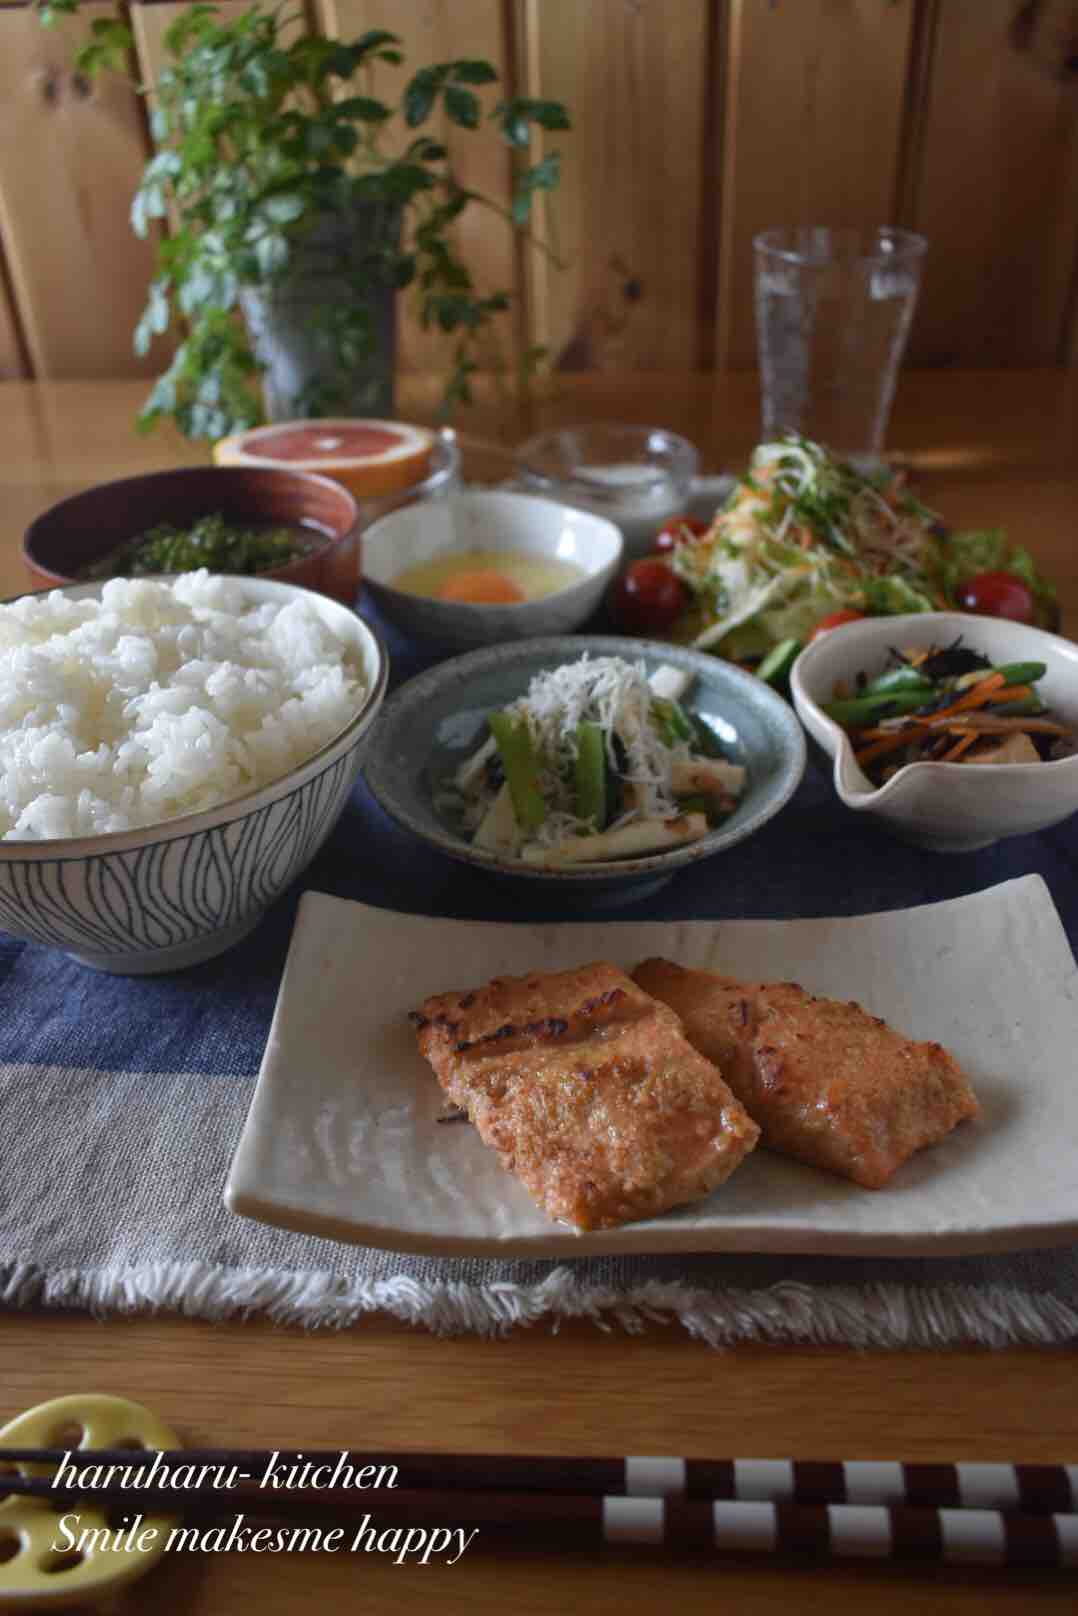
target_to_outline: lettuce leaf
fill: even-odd
[[[866,577],[863,587],[866,610],[873,615],[894,615],[932,611],[936,607],[930,597],[900,576]]]
[[[967,578],[985,571],[1002,570],[1009,546],[1003,529],[984,529],[949,533],[944,543],[942,561],[942,583],[947,596],[953,600],[959,585]]]
[[[1055,586],[1039,572],[1031,554],[1023,547],[1010,544],[1003,528],[955,532],[948,535],[943,544],[942,583],[948,598],[954,602],[959,587],[964,581],[982,572],[1001,570],[1021,578],[1037,597],[1043,601],[1054,602],[1056,598]]]

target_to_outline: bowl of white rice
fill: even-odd
[[[173,578],[117,579],[20,597],[0,605],[0,928],[31,941],[61,948],[89,966],[128,975],[176,970],[208,959],[239,942],[312,859],[337,821],[359,772],[365,738],[384,697],[389,661],[377,636],[348,607],[305,589],[264,579],[216,576],[202,571]]]

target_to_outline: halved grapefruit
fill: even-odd
[[[320,473],[341,482],[356,498],[374,497],[399,490],[421,481],[429,472],[433,435],[426,429],[395,421],[348,418],[286,421],[250,429],[219,440],[214,447],[214,460],[221,465],[281,467]]]

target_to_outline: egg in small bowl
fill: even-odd
[[[621,531],[610,521],[536,496],[500,491],[477,491],[394,511],[367,528],[362,537],[364,582],[383,616],[414,641],[450,649],[462,649],[568,631],[579,627],[597,608],[620,563],[623,546]]]

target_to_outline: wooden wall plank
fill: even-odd
[[[1012,0],[588,0],[308,0],[324,31],[346,37],[378,25],[404,36],[406,69],[379,69],[379,90],[392,95],[418,65],[451,56],[486,56],[511,88],[566,101],[575,129],[549,138],[564,154],[563,182],[550,211],[565,272],[521,252],[507,223],[476,209],[461,222],[459,242],[483,289],[517,288],[523,340],[545,343],[561,369],[630,370],[754,367],[751,236],[774,223],[906,223],[929,236],[930,252],[908,362],[927,366],[1078,363],[1078,99],[1047,44],[1016,39]],[[81,92],[71,71],[73,42],[104,3],[57,29],[43,32],[29,8],[0,5],[0,241],[15,311],[0,292],[0,378],[30,367],[41,376],[143,375],[161,367],[161,349],[139,362],[129,344],[152,269],[152,252],[128,230],[128,205],[146,150],[139,99],[112,76]],[[462,181],[509,202],[510,160],[498,143],[449,130],[454,166]],[[163,31],[185,4],[132,4],[142,70],[152,80],[162,59]],[[444,370],[452,339],[420,332],[406,301],[401,318],[401,368]],[[501,349],[512,352],[514,324],[505,321]],[[247,0],[225,0],[224,11],[243,10]]]
[[[545,142],[563,153],[562,182],[549,207],[565,270],[533,258],[533,340],[546,344],[557,369],[693,369],[699,364],[698,325],[701,301],[703,127],[710,37],[707,0],[679,0],[676,5],[628,4],[623,0],[519,0],[516,18],[528,94],[565,101],[573,120],[572,133],[554,134]]]
[[[4,259],[3,242],[0,236],[0,381],[18,379],[28,375],[17,327],[13,297]]]
[[[143,307],[153,262],[150,246],[132,236],[128,206],[146,155],[143,119],[137,96],[113,74],[87,87],[71,70],[72,51],[95,15],[111,14],[109,5],[87,5],[80,16],[46,32],[30,8],[0,12],[0,226],[20,320],[35,373],[42,377],[86,377],[149,374],[153,362],[134,357],[131,334]]]
[[[374,92],[390,104],[398,100],[409,77],[420,67],[451,58],[484,58],[493,65],[501,80],[499,94],[511,91],[511,66],[502,0],[452,0],[452,5],[432,0],[315,0],[315,13],[327,35],[351,40],[371,28],[384,28],[400,36],[406,62],[399,68],[379,63],[372,74]],[[514,290],[518,279],[515,241],[511,226],[491,211],[473,205],[462,217],[456,230],[456,243],[481,293]],[[460,183],[483,193],[507,211],[511,194],[510,154],[492,131],[476,134],[449,126],[440,114],[423,127],[448,145],[452,170]],[[413,298],[406,294],[401,300],[398,337],[401,370],[444,370],[455,340],[440,333],[422,331],[416,317]],[[496,346],[486,351],[487,364],[509,363],[514,347],[514,320],[500,319]],[[395,123],[392,139],[406,145],[407,130]]]
[[[1035,53],[1017,48],[1012,29],[1016,9],[1010,0],[940,0],[926,99],[922,157],[911,200],[910,222],[930,239],[921,300],[911,339],[910,362],[923,365],[997,366],[1065,363],[1069,299],[1078,253],[1078,94]]]
[[[755,232],[778,225],[876,226],[893,222],[906,75],[912,34],[912,4],[872,0],[728,0],[727,96],[723,127],[722,216],[717,362],[720,368],[751,368],[756,362],[751,241]]]

